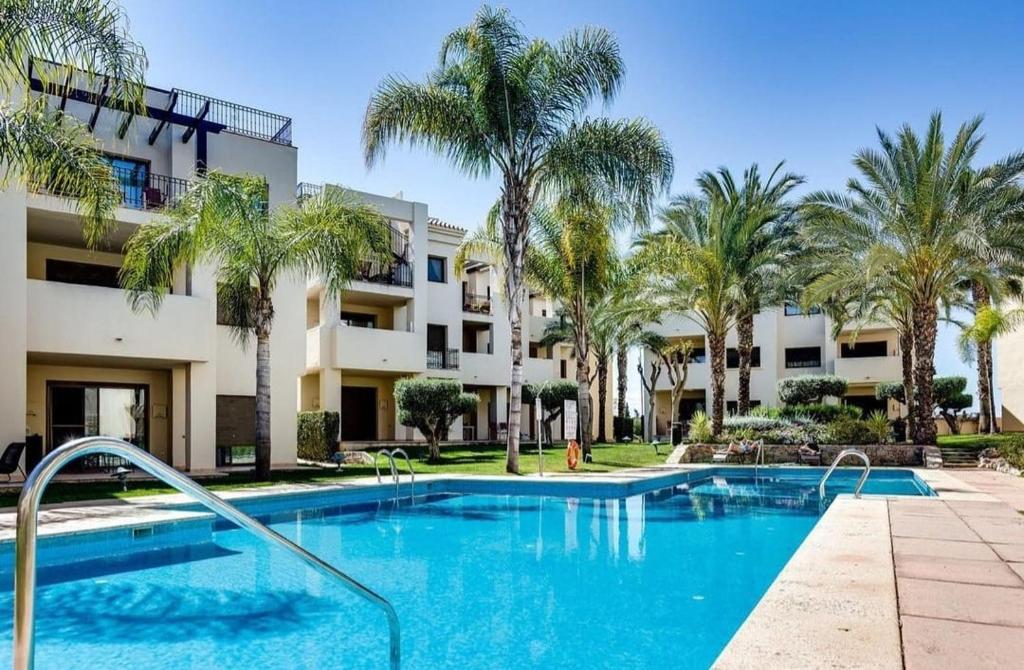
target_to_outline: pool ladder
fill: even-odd
[[[389,601],[369,588],[205,489],[194,481],[148,453],[125,441],[108,437],[86,437],[69,442],[49,453],[29,475],[24,484],[17,508],[17,531],[15,543],[15,601],[13,663],[14,670],[32,670],[34,661],[34,612],[37,568],[36,564],[37,548],[38,514],[44,491],[51,480],[68,462],[89,454],[107,454],[123,458],[165,483],[196,500],[205,507],[269,542],[288,551],[323,575],[338,580],[344,588],[381,609],[386,616],[389,628],[389,666],[391,670],[400,670],[400,626],[396,611]]]
[[[395,456],[401,456],[405,460],[410,476],[410,497],[415,504],[415,474],[411,464],[411,460],[405,450],[401,448],[396,448],[392,450],[383,449],[377,452],[374,457],[374,465],[376,474],[377,482],[382,483],[381,472],[378,465],[379,456],[384,455],[388,460],[388,464],[391,476],[395,486],[395,493],[396,501],[400,496],[400,476],[396,465]]]
[[[825,474],[819,482],[819,500],[824,500],[826,482],[833,473],[843,459],[851,455],[856,456],[863,462],[865,466],[856,486],[854,494],[855,498],[861,498],[861,490],[870,472],[871,468],[870,460],[866,453],[862,450],[849,448],[841,451],[834,460]]]

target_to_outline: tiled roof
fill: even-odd
[[[428,223],[435,226],[451,230],[458,231],[465,233],[467,230],[458,226],[453,225],[446,222],[438,218],[434,217],[428,217]]]

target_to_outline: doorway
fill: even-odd
[[[341,441],[374,441],[378,439],[377,426],[377,389],[372,387],[364,387],[344,386],[341,392]]]

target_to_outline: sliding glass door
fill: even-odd
[[[52,450],[69,441],[81,437],[101,435],[119,438],[148,451],[148,387],[144,385],[125,385],[66,382],[49,382],[48,387],[49,426],[47,448]],[[109,469],[122,464],[120,459],[98,456],[90,456],[80,460],[81,469]]]

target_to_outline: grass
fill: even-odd
[[[1021,433],[1014,433],[985,434],[943,435],[938,437],[938,442],[939,446],[951,446],[969,448],[975,448],[979,451],[990,447],[997,448],[1002,444],[1008,441]]]
[[[432,464],[425,461],[425,448],[407,447],[416,474],[454,474],[505,475],[505,451],[503,447],[464,449],[442,448],[442,462]],[[199,479],[212,492],[293,483],[331,484],[348,478],[374,476],[374,467],[366,465],[347,465],[339,469],[305,468],[272,472],[271,482],[253,482],[249,472],[235,472],[222,477]],[[173,493],[172,489],[151,480],[129,481],[126,492],[117,481],[88,483],[53,482],[47,489],[43,503],[53,503],[126,498]],[[666,448],[658,455],[649,444],[596,444],[593,449],[594,463],[580,463],[577,472],[599,473],[631,468],[663,464],[667,455]],[[551,449],[544,449],[544,473],[568,473],[564,446]],[[520,453],[520,472],[524,475],[537,473],[539,459],[535,448]],[[19,489],[0,490],[0,508],[17,505]]]

